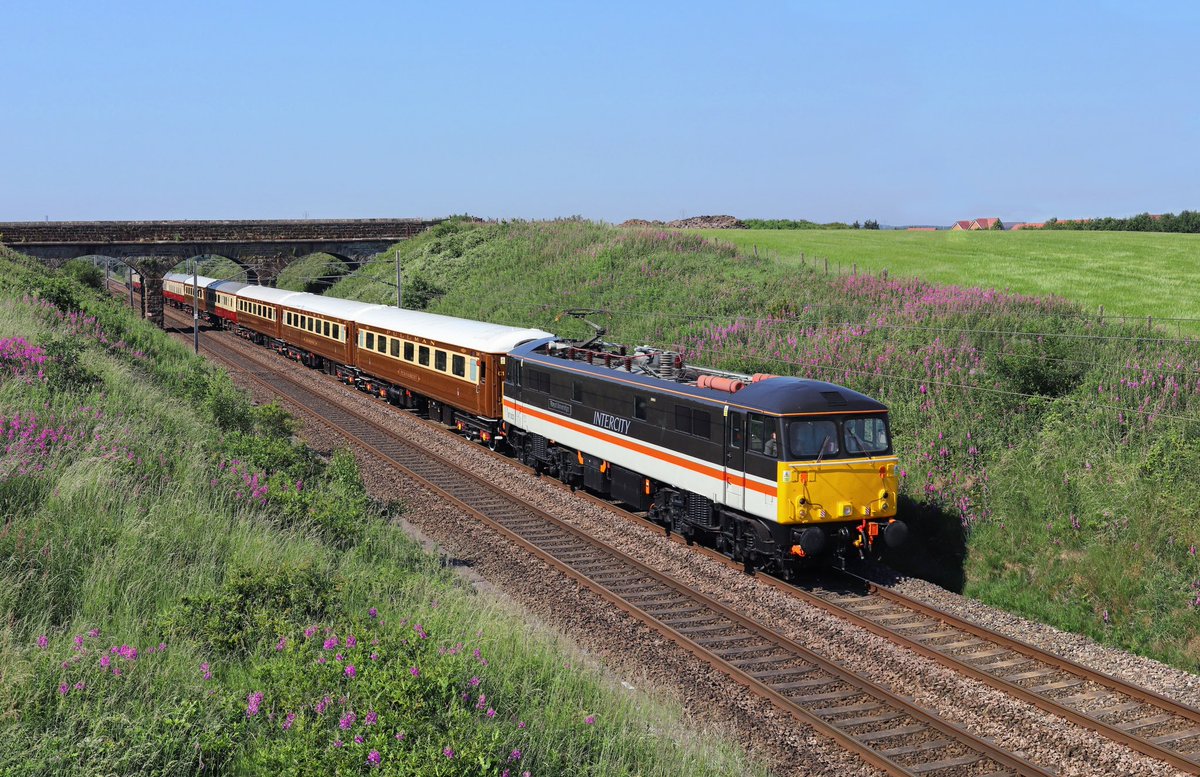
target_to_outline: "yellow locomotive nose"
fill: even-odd
[[[889,457],[885,459],[850,459],[819,462],[781,462],[778,466],[778,494],[777,519],[782,524],[825,523],[867,519],[885,520],[896,515],[895,503],[898,484],[895,474],[897,458]]]

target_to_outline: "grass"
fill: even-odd
[[[526,627],[519,616],[470,589],[386,520],[401,507],[376,505],[367,498],[352,457],[344,452],[325,462],[290,442],[290,422],[277,407],[253,408],[223,374],[119,307],[62,278],[46,278],[10,255],[0,256],[0,339],[22,336],[21,347],[0,351],[0,401],[6,445],[0,464],[0,774],[360,773],[498,775],[506,768],[550,774],[759,774],[763,771],[717,734],[685,726],[679,708],[619,688],[553,636]],[[22,296],[37,288],[42,300]]]
[[[276,286],[282,289],[315,293],[321,293],[350,271],[351,267],[341,259],[328,254],[317,253],[303,257],[284,268],[277,279]]]
[[[435,291],[426,303],[431,311],[582,336],[587,328],[558,314],[569,308],[603,308],[593,318],[609,327],[608,340],[673,346],[693,362],[734,369],[800,375],[837,382],[887,402],[903,469],[901,510],[915,528],[915,542],[889,560],[899,568],[1027,616],[1191,669],[1200,668],[1200,644],[1193,625],[1200,605],[1200,515],[1188,488],[1200,466],[1200,361],[1194,340],[1146,339],[1145,322],[1098,321],[1069,300],[935,284],[909,277],[838,274],[741,250],[686,231],[624,230],[577,220],[543,223],[445,224],[393,248],[381,261],[331,289],[331,295],[389,302],[384,284],[398,251],[407,272]],[[906,235],[837,232],[827,239],[882,241],[911,239]],[[1017,235],[962,235],[969,245],[993,245]],[[1108,235],[1034,235],[1052,241],[1106,240]],[[826,234],[770,232],[790,240]]]
[[[1200,236],[1186,234],[1017,230],[1008,232],[925,232],[854,230],[702,230],[707,237],[732,243],[745,253],[755,248],[791,267],[802,261],[822,269],[827,258],[833,271],[849,272],[856,263],[860,271],[916,277],[939,284],[1007,289],[1020,294],[1061,296],[1076,302],[1088,313],[1097,313],[1101,305],[1109,316],[1153,317],[1161,319],[1188,318],[1194,321],[1167,322],[1168,328],[1180,333],[1200,333]]]

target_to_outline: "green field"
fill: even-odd
[[[702,230],[707,237],[731,242],[744,251],[760,250],[786,263],[804,261],[823,270],[827,258],[832,272],[850,272],[855,263],[861,271],[919,277],[935,283],[1005,289],[1024,294],[1061,296],[1081,304],[1087,312],[1097,312],[1102,305],[1106,314],[1140,317],[1200,319],[1200,235],[1158,233],[1037,231],[995,232],[929,232],[842,230]],[[1200,320],[1163,322],[1182,333],[1200,334]]]

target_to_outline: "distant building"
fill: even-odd
[[[1032,223],[1023,222],[1011,224],[1008,228],[1011,230],[1032,229],[1038,229],[1044,227],[1044,222]]]
[[[962,220],[958,221],[951,227],[951,231],[971,231],[990,230],[995,228],[998,223],[1002,229],[1003,225],[999,218],[981,218],[972,220]]]

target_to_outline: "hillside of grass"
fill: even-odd
[[[768,253],[786,264],[808,263],[823,270],[826,258],[831,264],[831,271],[848,273],[856,263],[861,271],[921,278],[939,284],[996,288],[1031,295],[1059,295],[1080,304],[1085,311],[1096,314],[1101,305],[1108,315],[1200,319],[1200,235],[1154,233],[1037,231],[923,232],[860,230],[706,230],[701,233],[716,240],[731,242],[744,252]],[[1200,321],[1163,322],[1175,333],[1200,335]]]
[[[387,302],[382,286],[397,251],[407,271],[433,290],[426,303],[431,311],[582,336],[586,328],[557,314],[568,308],[602,308],[610,340],[672,346],[697,363],[733,369],[798,375],[833,381],[877,397],[890,405],[902,473],[902,511],[916,529],[914,542],[888,560],[901,569],[1024,615],[1193,670],[1200,668],[1200,641],[1195,626],[1200,599],[1200,513],[1187,488],[1200,468],[1200,351],[1195,340],[1178,341],[1170,331],[1148,340],[1145,325],[1098,321],[1069,300],[970,287],[938,285],[911,277],[826,274],[808,264],[778,262],[693,233],[629,230],[573,220],[547,223],[444,224],[395,247],[382,261],[330,290],[333,295]]]
[[[282,270],[274,285],[282,289],[320,294],[352,270],[345,261],[329,254],[317,253],[300,258]]]
[[[291,420],[276,406],[254,408],[222,371],[64,274],[53,277],[5,252],[0,257],[0,562],[0,774],[307,774],[472,775],[531,774],[650,775],[763,773],[727,742],[684,726],[679,710],[618,687],[553,637],[527,626],[516,614],[468,587],[389,521],[401,507],[375,504],[366,496],[353,455],[339,451],[327,462],[291,440]]]

